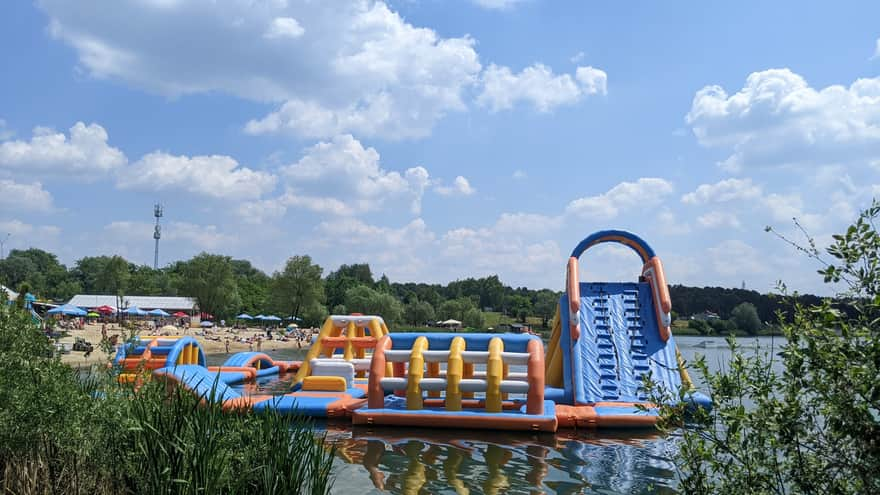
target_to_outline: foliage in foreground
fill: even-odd
[[[678,451],[673,455],[680,472],[682,490],[689,493],[836,493],[847,494],[880,493],[880,337],[880,237],[873,222],[880,214],[880,204],[875,202],[845,234],[834,236],[834,244],[826,251],[833,259],[827,263],[812,242],[801,251],[825,264],[820,273],[829,282],[846,284],[847,292],[833,306],[830,301],[814,306],[796,306],[792,321],[782,326],[787,342],[778,348],[742,349],[731,337],[732,359],[724,371],[710,373],[704,360],[695,362],[697,373],[712,396],[715,408],[709,413],[698,411],[688,417],[686,406],[664,406],[662,428],[682,432]],[[685,417],[692,423],[684,428]]]
[[[332,478],[330,470],[333,456],[305,419],[269,414],[225,413],[217,406],[202,406],[196,397],[178,388],[169,395],[159,383],[151,383],[135,392],[98,375],[84,380],[74,370],[52,357],[46,339],[31,325],[26,313],[10,309],[0,302],[0,490],[4,493],[31,494],[54,493],[136,493],[161,494],[230,493],[328,493]]]

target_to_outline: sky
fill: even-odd
[[[281,268],[290,255],[308,254],[328,272],[345,263],[365,262],[394,281],[439,282],[496,274],[508,285],[562,290],[566,259],[578,241],[597,230],[626,229],[646,239],[663,261],[669,283],[773,290],[778,280],[801,292],[830,293],[816,272],[820,266],[765,229],[769,225],[796,242],[807,243],[793,218],[824,248],[880,191],[880,2],[739,1],[726,7],[714,2],[600,2],[529,0],[264,0],[110,0],[87,2],[39,0],[2,3],[0,12],[0,234],[5,250],[36,247],[52,251],[67,265],[84,256],[119,254],[139,264],[153,264],[153,203],[163,203],[160,266],[205,251],[248,259],[268,273]],[[633,280],[641,270],[637,255],[622,246],[601,245],[580,257],[583,280]]]

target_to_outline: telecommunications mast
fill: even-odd
[[[158,269],[159,251],[159,242],[161,235],[160,219],[163,215],[163,208],[161,204],[157,203],[154,207],[154,217],[156,218],[156,222],[153,237],[155,240],[154,263],[154,269]]]

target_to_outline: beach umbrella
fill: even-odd
[[[136,306],[132,306],[122,311],[123,314],[134,316],[145,316],[149,313],[141,309]]]
[[[157,308],[148,312],[149,315],[154,316],[167,317],[171,316],[170,314],[166,312],[159,308]]]
[[[94,312],[88,312],[87,315],[89,317],[99,317],[100,315],[98,313]]]
[[[47,314],[53,314],[51,315],[60,314],[70,316],[86,316],[87,312],[79,307],[73,306],[69,304],[66,304],[61,306],[54,308],[48,311]]]
[[[254,319],[261,320],[265,320],[266,318],[266,316],[262,314],[260,314],[256,316],[255,315]]]
[[[189,316],[185,313],[180,311],[173,313],[173,316],[179,318],[185,317]]]
[[[212,327],[213,325],[214,324],[210,321],[202,321],[200,324],[201,327]]]
[[[251,320],[255,318],[245,313],[242,313],[236,317],[236,319],[245,320]]]
[[[281,318],[278,317],[273,315],[268,315],[270,316],[265,316],[265,318],[264,319],[268,321],[281,321]]]
[[[96,311],[103,314],[109,314],[114,313],[116,312],[116,308],[106,305],[105,305],[95,308],[95,312]]]

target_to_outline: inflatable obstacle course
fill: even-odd
[[[223,366],[207,368],[197,342],[190,337],[145,337],[122,347],[116,359],[121,368],[120,380],[134,381],[142,369],[181,385],[206,399],[222,402],[225,408],[248,408],[319,417],[350,417],[357,425],[407,425],[416,427],[554,431],[558,428],[649,427],[656,423],[657,412],[642,386],[648,376],[674,398],[684,389],[691,404],[709,407],[709,398],[694,391],[671,332],[671,303],[661,261],[647,243],[631,233],[611,230],[592,234],[576,246],[567,263],[565,291],[561,297],[547,350],[538,336],[513,334],[391,333],[380,316],[336,315],[327,318],[302,363],[279,362],[260,352],[239,353],[229,358]],[[579,258],[591,247],[606,242],[620,243],[634,250],[642,260],[641,276],[635,282],[579,282]],[[230,385],[295,371],[291,392],[274,396],[238,394]]]

